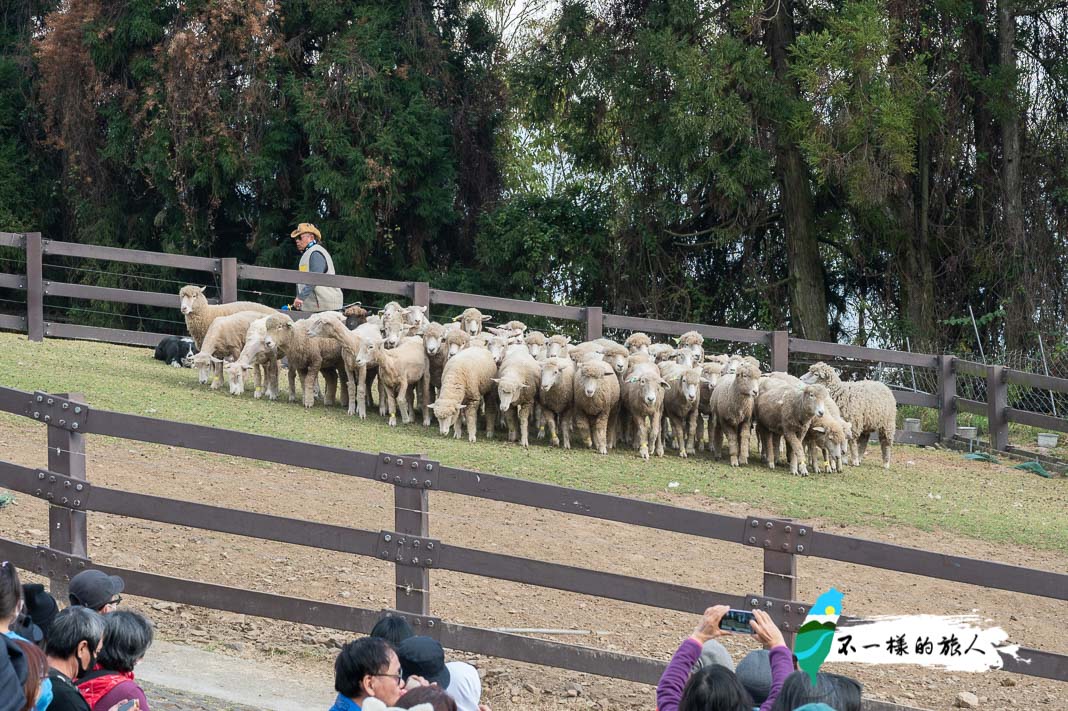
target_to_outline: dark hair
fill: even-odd
[[[842,675],[827,673],[818,673],[814,687],[806,672],[796,671],[787,678],[773,707],[773,711],[789,711],[809,703],[824,703],[839,711],[861,711],[862,687],[857,681]]]
[[[733,671],[721,665],[716,664],[700,669],[691,675],[680,700],[679,711],[751,711],[755,705],[750,695],[738,679]]]
[[[22,589],[15,566],[10,561],[3,561],[0,565],[0,620],[7,620],[15,615],[19,602],[22,598]]]
[[[435,685],[429,686],[417,687],[405,693],[396,703],[396,708],[409,709],[422,703],[430,704],[434,711],[459,711],[454,699],[446,693],[446,691]]]
[[[35,706],[42,682],[48,675],[49,667],[44,652],[36,645],[24,640],[15,640],[25,655],[27,663],[27,676],[24,686],[24,694],[26,698],[26,704],[21,711],[31,711]]]
[[[389,666],[392,647],[386,640],[375,637],[365,637],[344,645],[335,662],[335,691],[348,698],[358,698],[363,696],[362,680],[365,676],[380,673]]]
[[[136,663],[142,658],[152,643],[154,634],[152,624],[145,616],[137,612],[128,610],[121,610],[107,614],[104,618],[105,625],[103,637],[103,646],[97,660],[103,669],[125,673],[132,672]]]
[[[87,642],[91,653],[95,653],[104,633],[104,617],[92,609],[80,606],[74,606],[65,609],[57,614],[51,625],[45,650],[47,655],[57,659],[68,659],[76,654],[79,644],[83,641]]]
[[[403,617],[387,613],[376,622],[370,634],[371,637],[381,638],[387,641],[395,648],[399,647],[402,642],[410,637],[414,636],[414,632],[410,625]]]

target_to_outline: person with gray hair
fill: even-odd
[[[104,619],[100,614],[86,607],[73,606],[58,613],[52,623],[45,650],[50,668],[49,677],[52,681],[53,701],[48,707],[49,711],[91,711],[89,706],[72,681],[84,675],[93,669],[103,641]]]
[[[133,669],[144,657],[153,640],[154,633],[152,623],[143,615],[135,611],[121,610],[106,614],[102,646],[98,659],[98,668],[83,676],[78,683],[78,689],[93,711],[105,711],[121,701],[137,700],[142,711],[147,711],[149,707],[143,690],[134,679]]]

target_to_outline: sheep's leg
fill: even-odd
[[[366,419],[367,413],[367,399],[368,395],[367,388],[367,370],[366,366],[358,366],[357,381],[356,408],[356,415],[361,419]]]
[[[323,391],[323,402],[325,406],[330,406],[335,404],[338,378],[337,371],[331,368],[327,368],[322,371],[325,383],[325,388]]]
[[[496,422],[499,414],[499,408],[495,397],[491,394],[482,400],[485,407],[486,429],[486,433],[487,439],[493,439],[495,431]]]
[[[503,413],[503,417],[508,431],[508,442],[516,442],[518,438],[518,421],[517,408],[513,406]]]
[[[661,413],[657,412],[650,417],[650,425],[651,431],[649,435],[649,440],[652,446],[655,447],[655,456],[659,457],[663,457],[664,453],[662,431],[662,418]]]
[[[267,399],[273,401],[277,399],[279,392],[279,363],[277,358],[271,357],[268,361],[266,391]]]
[[[310,408],[314,406],[315,396],[315,389],[318,384],[318,379],[319,367],[311,366],[302,372],[304,388],[303,395],[303,403],[305,408]]]
[[[635,415],[631,417],[633,428],[637,433],[634,445],[638,447],[640,457],[644,460],[648,460],[650,456],[648,440],[648,434],[645,415]]]
[[[389,417],[388,422],[389,427],[395,427],[397,423],[396,417],[397,403],[397,395],[392,387],[387,387],[386,391],[388,414]],[[403,389],[399,393],[400,397],[403,397]]]
[[[351,401],[352,395],[352,390],[350,386],[350,380],[346,369],[343,367],[337,371],[337,375],[340,392],[339,399],[336,404],[347,407]]]
[[[347,414],[352,417],[356,412],[356,404],[359,386],[358,387],[356,372],[346,366],[345,371],[347,386]]]
[[[211,390],[218,390],[223,380],[223,368],[222,370],[223,363],[221,362],[213,362],[212,367],[212,377],[210,387]]]
[[[474,443],[477,439],[477,421],[479,413],[480,402],[473,402],[468,405],[466,411],[466,416],[469,442]]]
[[[699,415],[699,411],[695,408],[689,415],[686,431],[687,441],[687,453],[691,455],[696,455],[696,441],[699,437],[698,427]]]
[[[719,422],[718,418],[715,414],[711,414],[709,427],[710,429],[710,440],[709,447],[714,459],[718,460],[721,454],[723,435],[723,430]]]
[[[423,417],[423,427],[430,427],[431,423],[431,419],[429,407],[431,386],[430,381],[430,374],[428,370],[421,380],[421,405]]]
[[[757,433],[762,452],[761,457],[765,465],[770,469],[774,470],[776,462],[775,451],[775,438],[772,432],[763,428],[758,428]]]
[[[890,465],[892,442],[892,438],[893,434],[887,432],[886,428],[881,428],[879,432],[880,444],[884,469],[889,469]]]
[[[870,431],[862,431],[856,441],[856,455],[854,461],[854,466],[859,466],[864,457],[871,433]]]
[[[602,413],[596,417],[591,427],[593,431],[593,440],[598,452],[603,455],[607,455],[608,451],[607,444],[607,432],[610,417],[608,413]]]
[[[376,378],[378,386],[377,385],[379,400],[379,414],[384,417],[388,414],[388,389],[385,385],[380,372]]]
[[[614,449],[618,443],[619,433],[619,426],[620,412],[618,408],[609,414],[607,425],[607,439],[606,444],[608,449]]]
[[[400,400],[398,404],[400,409],[401,416],[403,424],[410,424],[412,421],[412,417],[409,399],[409,385],[405,375],[402,372],[400,384],[397,389],[397,395]]]
[[[540,440],[545,438],[547,426],[545,412],[540,403],[534,403],[534,418],[537,429],[536,437]]]
[[[566,411],[560,414],[560,425],[563,447],[566,451],[571,449],[571,441],[570,437],[573,424],[573,417],[571,411]]]
[[[791,474],[804,476],[808,476],[808,470],[804,460],[802,443],[796,433],[791,431],[786,431],[783,435],[786,441],[788,452]]]
[[[730,459],[730,464],[733,468],[739,466],[739,433],[738,428],[732,425],[727,427],[725,431],[727,441],[727,445]]]
[[[525,404],[518,408],[517,416],[519,421],[520,439],[521,446],[525,448],[529,447],[528,432],[529,434],[529,422],[532,408],[532,404]]]
[[[748,421],[743,423],[738,434],[738,460],[740,465],[747,465],[750,451],[750,422]]]
[[[547,430],[551,445],[555,447],[560,445],[560,440],[557,431],[557,427],[556,414],[543,408],[541,412],[542,422],[542,426]]]
[[[296,399],[296,390],[295,383],[297,375],[297,370],[294,366],[290,365],[287,369],[289,388],[289,396],[288,401],[293,403]],[[301,382],[303,389],[303,376]]]
[[[670,415],[670,420],[673,438],[673,443],[681,458],[686,458],[687,454],[685,438],[685,431],[683,425],[683,421],[682,417],[675,415]]]

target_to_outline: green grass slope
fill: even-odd
[[[526,451],[514,443],[481,440],[475,444],[442,437],[436,429],[413,425],[390,428],[375,413],[364,421],[348,417],[342,409],[317,407],[307,412],[298,404],[254,400],[249,393],[239,398],[198,385],[195,371],[168,367],[152,358],[150,350],[96,343],[54,340],[31,344],[23,335],[0,333],[0,385],[22,389],[83,393],[90,406],[369,451],[420,452],[449,465],[631,496],[673,493],[721,498],[801,519],[820,518],[827,522],[879,526],[910,526],[925,530],[945,530],[993,542],[1009,542],[1068,552],[1068,479],[1045,479],[1000,465],[964,461],[958,452],[895,446],[893,467],[887,472],[878,465],[878,446],[861,467],[847,468],[846,473],[794,477],[779,467],[772,472],[755,464],[734,470],[703,455],[683,460],[674,454],[643,463],[632,450],[617,450],[604,457],[583,449],[564,451],[539,442]]]

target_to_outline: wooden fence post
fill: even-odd
[[[238,267],[236,258],[223,258],[219,260],[220,262],[220,290],[219,299],[220,303],[231,303],[237,301],[237,281]]]
[[[43,249],[43,242],[41,232],[25,234],[26,270],[27,317],[27,334],[30,341],[41,342],[45,336],[44,313]]]
[[[789,356],[789,335],[787,331],[771,331],[770,351],[771,369],[776,372],[787,372]]]
[[[603,333],[603,311],[601,307],[585,307],[586,325],[586,340],[594,340],[602,337]]]
[[[84,435],[49,422],[47,429],[48,457],[48,470],[79,480],[86,481],[86,464]],[[49,505],[49,547],[83,558],[88,558],[86,513],[59,506]],[[67,603],[69,576],[50,579],[50,593],[62,604]],[[58,395],[74,403],[85,403],[84,396],[78,392]]]
[[[425,538],[429,536],[429,509],[428,490],[421,488],[415,488],[402,485],[394,485],[395,511],[395,532]],[[429,569],[395,562],[395,610],[420,615],[429,615]]]
[[[786,553],[764,549],[763,560],[764,564],[763,585],[763,596],[792,601],[797,600],[797,565],[796,556],[792,553]],[[794,632],[783,630],[783,634],[788,647],[792,648],[794,637]]]
[[[990,442],[992,449],[1002,451],[1008,447],[1008,423],[1005,412],[1007,405],[1007,383],[1004,365],[995,365],[987,367],[987,406],[988,422],[990,433]]]
[[[938,371],[939,423],[938,432],[942,441],[951,441],[956,433],[956,417],[957,409],[956,396],[955,356],[949,355],[942,355],[937,358],[939,362]]]
[[[412,305],[425,307],[428,311],[431,304],[430,295],[430,286],[428,282],[412,282]]]

